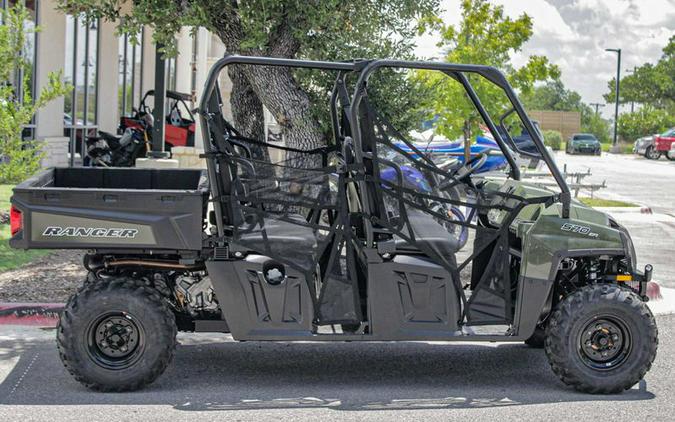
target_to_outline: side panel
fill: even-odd
[[[450,276],[443,268],[429,261],[415,256],[397,255],[392,261],[368,264],[368,291],[372,334],[378,338],[405,339],[447,337],[457,331],[460,309],[458,294]]]
[[[555,215],[542,215],[538,220],[528,231],[523,240],[521,275],[528,278],[539,279],[549,279],[552,273],[557,269],[561,256],[572,254],[576,251],[581,251],[588,255],[590,251],[595,251],[597,255],[622,253],[623,247],[620,232],[605,225],[573,218],[563,219]]]
[[[263,265],[272,259],[259,255],[249,255],[245,260],[231,261],[208,261],[206,265],[224,316],[235,340],[264,340],[273,337],[307,337],[312,336],[314,313],[313,301],[304,274],[286,266],[286,277],[282,282],[276,285],[269,284],[265,279],[263,273]]]

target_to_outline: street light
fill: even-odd
[[[621,49],[615,49],[609,48],[604,51],[617,53],[617,71],[615,83],[615,108],[614,127],[614,131],[612,148],[612,152],[617,152],[617,127],[618,123],[619,101],[620,79],[621,53]]]

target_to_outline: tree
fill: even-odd
[[[504,14],[503,7],[491,5],[487,0],[464,0],[461,5],[462,19],[458,28],[438,22],[442,40],[439,46],[446,49],[445,61],[455,63],[466,63],[490,65],[502,70],[511,84],[522,93],[530,92],[535,82],[559,76],[559,70],[543,56],[530,56],[527,63],[519,68],[515,68],[511,62],[511,55],[520,50],[525,42],[532,36],[532,20],[525,13],[514,20]],[[420,76],[429,86],[434,87],[434,97],[430,103],[431,114],[438,117],[437,130],[450,139],[463,135],[465,139],[470,139],[477,130],[482,121],[460,85],[439,72],[420,72]],[[481,77],[469,75],[470,81],[487,111],[494,119],[507,110],[509,102],[502,90]]]
[[[168,57],[176,53],[174,36],[182,26],[203,26],[221,38],[229,53],[262,56],[293,58],[346,60],[358,57],[410,56],[412,52],[412,38],[437,11],[438,0],[187,0],[134,0],[132,8],[122,0],[60,0],[63,9],[69,12],[121,21],[120,30],[132,34],[138,33],[143,24],[154,27],[154,40],[162,45]],[[231,102],[235,124],[246,135],[260,138],[263,130],[262,105],[266,107],[279,123],[288,146],[304,149],[320,146],[326,143],[325,124],[316,119],[317,113],[312,100],[319,96],[327,100],[327,79],[313,79],[305,73],[285,68],[273,68],[254,66],[231,66],[228,71],[233,83]]]
[[[32,65],[24,55],[28,35],[40,30],[36,27],[31,28],[24,25],[29,19],[29,14],[22,1],[2,12],[2,25],[0,25],[0,81],[5,81],[0,87],[0,183],[16,183],[31,175],[39,169],[41,155],[39,142],[33,141],[23,141],[22,136],[23,127],[29,124],[36,111],[54,99],[67,93],[71,88],[62,82],[60,73],[54,72],[49,74],[49,83],[44,87],[36,98],[33,97],[31,82]],[[10,82],[17,79],[21,89]],[[22,96],[17,98],[17,92],[21,92]],[[22,78],[15,77],[23,74]]]
[[[582,112],[581,127],[582,132],[594,134],[601,143],[609,144],[611,141],[609,127],[609,122],[598,114],[590,110],[590,106],[588,111]]]
[[[648,105],[654,108],[668,110],[671,114],[675,112],[675,36],[672,36],[663,50],[663,55],[656,64],[647,63],[634,69],[633,73],[621,78],[620,94],[619,103],[633,102]],[[607,102],[615,102],[615,77],[608,84],[609,92],[603,96]]]
[[[618,125],[618,134],[626,141],[631,142],[642,136],[651,135],[656,133],[660,133],[666,129],[675,125],[675,116],[664,110],[657,109],[651,106],[647,105],[632,113],[624,113],[619,116]]]
[[[567,89],[559,78],[555,78],[542,85],[537,86],[521,97],[525,107],[529,110],[577,111],[580,113],[581,125],[581,131],[594,134],[603,143],[610,143],[609,130],[609,123],[598,114],[588,105],[583,102],[580,94],[573,90]]]
[[[580,94],[572,90],[567,89],[559,78],[548,80],[545,84],[534,87],[533,89],[521,96],[521,100],[528,110],[543,110],[566,111],[579,111],[582,107],[582,100]]]

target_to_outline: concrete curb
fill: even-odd
[[[0,325],[17,325],[43,327],[55,327],[59,318],[59,314],[63,309],[66,304],[58,303],[0,303]]]
[[[651,310],[654,315],[666,315],[675,314],[675,289],[671,288],[667,288],[661,287],[660,291],[662,298],[657,300],[650,300],[647,304]]]

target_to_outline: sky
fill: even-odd
[[[491,0],[495,4],[503,5],[505,14],[515,18],[526,12],[533,20],[533,36],[513,58],[513,63],[517,66],[524,64],[530,55],[544,55],[561,68],[561,77],[567,88],[577,91],[586,103],[604,103],[602,95],[608,91],[607,83],[616,73],[616,53],[604,52],[605,48],[622,48],[621,75],[625,75],[626,70],[650,62],[655,63],[660,57],[669,37],[675,34],[675,0]],[[441,57],[441,52],[435,44],[439,41],[439,35],[423,35],[417,39],[417,54],[428,59]],[[442,18],[446,24],[458,24],[460,20],[460,0],[442,0]],[[613,105],[609,104],[600,110],[607,117],[613,114]]]

